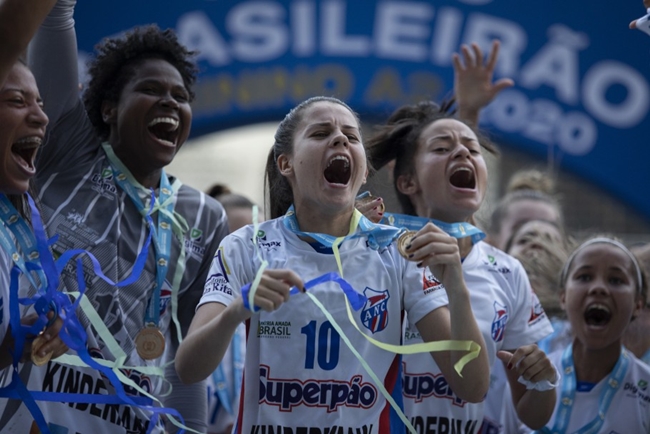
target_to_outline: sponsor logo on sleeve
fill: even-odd
[[[377,291],[371,288],[367,287],[364,290],[364,295],[368,298],[361,312],[361,316],[362,324],[374,334],[383,330],[387,327],[389,321],[388,302],[390,296],[388,290],[381,291]]]
[[[426,295],[440,289],[444,289],[444,285],[442,285],[440,281],[438,281],[434,275],[429,271],[428,267],[424,267],[423,272],[423,290]]]
[[[213,262],[217,264],[217,271],[211,274],[206,281],[204,289],[204,295],[213,292],[221,292],[232,296],[232,290],[228,279],[229,269],[226,263],[223,252],[223,246],[218,249]]]
[[[491,335],[492,339],[496,342],[500,342],[503,340],[508,319],[508,310],[507,306],[499,304],[496,300],[493,305],[495,313],[493,321],[491,327]]]
[[[531,314],[527,325],[532,325],[540,321],[541,319],[546,317],[546,315],[542,305],[538,298],[534,292],[532,292],[531,297],[533,306],[531,308]]]

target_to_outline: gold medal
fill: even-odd
[[[37,354],[40,349],[43,345],[47,343],[46,339],[42,335],[38,335],[32,342],[31,355],[31,359],[34,365],[41,366],[47,363],[51,358],[53,354],[53,351],[48,352],[43,357]]]
[[[404,258],[408,259],[409,253],[406,252],[406,248],[411,242],[412,238],[416,235],[416,231],[406,231],[401,234],[397,240],[397,247],[399,252]]]
[[[151,360],[159,358],[163,354],[165,346],[165,340],[164,336],[157,326],[147,326],[140,330],[136,336],[135,341],[136,349],[141,358],[145,360]]]

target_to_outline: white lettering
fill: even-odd
[[[260,62],[275,59],[287,52],[289,39],[287,27],[281,24],[285,16],[285,11],[278,3],[257,1],[258,2],[246,2],[235,6],[227,16],[227,28],[233,37],[232,50],[238,59],[249,62]]]
[[[620,128],[629,128],[635,126],[645,118],[648,112],[650,101],[650,92],[647,81],[634,69],[622,63],[613,61],[603,61],[591,67],[585,76],[583,83],[583,103],[586,109],[596,118],[606,124]],[[607,100],[606,93],[613,85],[621,85],[626,88],[627,96],[621,103],[613,103]]]
[[[379,57],[416,61],[427,61],[427,46],[423,42],[428,39],[430,30],[428,23],[433,16],[433,8],[429,5],[423,3],[401,2],[380,3],[378,8],[375,29],[376,50]]]
[[[554,88],[558,98],[564,102],[575,105],[579,99],[578,91],[579,85],[578,51],[587,47],[589,43],[587,36],[573,31],[565,26],[556,24],[549,28],[549,35],[550,41],[522,68],[520,84],[530,89],[535,89],[544,84]]]
[[[447,65],[451,65],[452,61],[451,58],[457,47],[462,27],[463,16],[459,10],[453,8],[445,7],[438,11],[434,33],[431,46],[431,62],[442,66]]]
[[[321,25],[322,35],[322,50],[324,55],[335,56],[342,56],[365,57],[370,55],[370,48],[371,44],[367,36],[354,36],[345,34],[346,10],[346,5],[344,1],[334,0],[323,3],[321,11],[322,15],[322,21]]]
[[[583,113],[579,112],[571,112],[562,116],[559,121],[558,128],[558,144],[561,149],[570,154],[579,156],[588,154],[594,147],[596,143],[598,133],[597,128],[593,120]]]
[[[467,42],[475,42],[481,47],[490,47],[492,39],[498,39],[501,43],[499,58],[496,68],[498,75],[510,77],[515,77],[519,69],[519,60],[521,55],[527,44],[527,34],[521,26],[511,21],[483,14],[475,13],[469,17],[466,31],[463,40]]]
[[[191,50],[198,51],[197,60],[205,60],[212,66],[221,66],[230,62],[230,58],[227,46],[223,39],[211,21],[205,13],[201,11],[195,11],[182,15],[177,22],[177,34],[180,42]]]
[[[311,1],[295,1],[291,7],[291,17],[292,27],[294,31],[293,38],[293,54],[299,57],[308,57],[314,55],[316,46],[315,37],[315,4]]]

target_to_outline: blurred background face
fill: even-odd
[[[551,248],[555,246],[561,247],[564,242],[563,236],[558,227],[551,223],[545,221],[533,220],[523,224],[513,235],[512,239],[509,243],[508,253],[513,256],[518,257],[530,254],[534,251]]]
[[[253,217],[252,208],[238,207],[226,207],[225,209],[228,219],[229,230],[231,233],[235,231],[240,228],[253,223]]]
[[[515,229],[527,221],[536,220],[543,220],[560,224],[560,216],[558,210],[552,205],[542,201],[523,199],[514,202],[510,205],[501,223],[501,230],[494,239],[494,243],[497,248],[504,250],[508,241],[512,236]]]

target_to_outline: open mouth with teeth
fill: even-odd
[[[328,163],[328,165],[324,172],[324,176],[327,181],[332,184],[347,185],[351,177],[350,160],[345,156],[340,155],[332,158]]]
[[[35,169],[34,163],[38,149],[40,146],[42,141],[40,137],[35,136],[31,136],[19,140],[12,145],[11,150],[15,160],[24,168],[29,172],[33,172]]]
[[[587,325],[601,327],[607,325],[611,319],[611,313],[608,307],[600,304],[593,304],[588,307],[584,313],[584,319]]]
[[[464,167],[456,168],[451,175],[449,180],[452,186],[459,188],[466,189],[476,189],[476,181],[475,176],[472,170],[468,168]]]
[[[168,146],[176,146],[180,131],[179,128],[179,121],[170,117],[157,117],[148,124],[148,130],[158,141]]]

